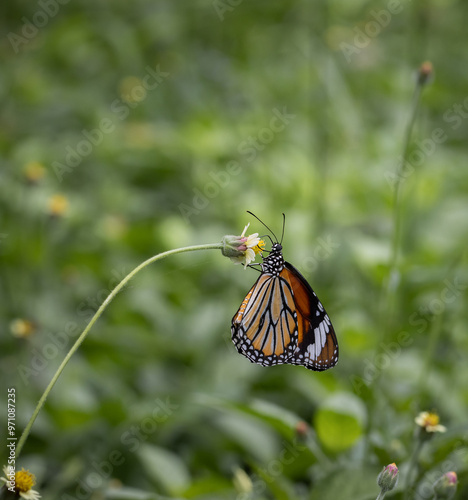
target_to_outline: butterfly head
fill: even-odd
[[[273,253],[280,254],[281,256],[282,252],[282,248],[283,248],[281,244],[277,242],[272,245],[272,249],[271,250],[270,255]]]
[[[284,233],[285,220],[285,216],[283,212],[283,223],[282,236],[280,242],[273,231],[260,219],[256,215],[249,211],[246,211],[254,217],[270,232],[274,239],[272,239],[268,234],[264,236],[272,242],[272,247],[267,257],[263,257],[263,261],[261,265],[262,271],[263,273],[267,273],[277,277],[281,272],[284,268],[285,265],[282,253],[282,244]]]

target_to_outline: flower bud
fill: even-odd
[[[435,482],[433,487],[437,499],[451,499],[454,497],[457,487],[457,476],[455,472],[451,471],[446,473],[440,478]]]
[[[223,245],[222,252],[223,255],[230,258],[233,257],[242,257],[247,248],[245,244],[248,238],[232,235],[227,235],[223,237],[222,242]]]
[[[379,486],[384,494],[389,491],[393,489],[397,485],[398,479],[399,471],[395,463],[393,463],[384,467],[377,479],[378,486]]]
[[[297,422],[295,429],[296,434],[298,438],[303,439],[307,438],[310,432],[310,428],[308,424],[304,421],[300,420],[302,421]]]
[[[253,484],[251,479],[246,472],[242,469],[237,467],[234,471],[233,482],[236,490],[242,494],[250,494],[253,490]]]
[[[426,61],[421,64],[421,65],[418,71],[418,83],[422,86],[427,84],[431,82],[434,73],[433,70],[433,66],[431,62],[427,61]]]

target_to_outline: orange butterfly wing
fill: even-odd
[[[299,364],[316,371],[322,371],[335,366],[338,360],[339,353],[337,340],[333,326],[323,306],[308,283],[296,268],[286,261],[285,266],[279,275],[287,280],[293,292],[296,309],[298,326],[298,338],[297,347],[293,355],[287,362],[293,364]]]
[[[232,339],[238,351],[252,362],[266,366],[288,363],[302,365],[311,370],[322,371],[335,366],[338,360],[338,345],[333,326],[323,306],[306,280],[294,266],[282,260],[282,255],[275,257],[280,268],[277,273],[268,271],[262,273],[247,295],[233,318],[231,327]]]
[[[245,298],[232,320],[232,339],[238,351],[251,361],[266,366],[287,363],[297,348],[298,331],[297,326],[297,318],[295,310],[293,292],[287,280],[273,276],[267,273],[262,273]]]

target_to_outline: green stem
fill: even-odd
[[[332,463],[322,450],[317,440],[315,432],[311,430],[307,439],[306,444],[311,452],[312,452],[320,463],[326,468],[332,465]]]
[[[49,394],[63,370],[72,356],[84,340],[92,327],[112,300],[127,283],[141,270],[152,263],[175,254],[193,251],[213,249],[222,249],[223,245],[219,243],[208,244],[185,247],[167,251],[156,255],[146,260],[129,273],[111,292],[96,312],[67,354],[57,370],[49,384],[42,395],[33,413],[18,442],[16,449],[16,458],[17,460],[33,425]]]
[[[443,321],[445,317],[445,311],[443,311],[434,317],[432,325],[430,329],[429,338],[426,347],[424,362],[421,369],[419,380],[419,386],[422,393],[424,387],[424,384],[427,379],[433,365],[433,359],[436,348],[443,329]],[[453,276],[463,257],[462,253],[453,260],[446,274],[448,276]]]
[[[411,479],[413,475],[413,471],[416,465],[418,457],[422,447],[423,441],[419,436],[417,442],[413,451],[408,468],[404,483],[405,499],[409,499],[409,489],[412,483]],[[418,432],[422,432],[421,430]]]
[[[398,281],[397,271],[401,233],[401,184],[404,177],[404,168],[407,162],[409,150],[411,145],[412,133],[419,109],[420,99],[423,87],[418,80],[415,90],[412,101],[410,117],[406,128],[404,142],[403,153],[397,170],[393,196],[393,231],[391,253],[389,261],[389,269],[386,288],[386,299],[384,303],[388,313],[387,320],[392,316],[393,302],[393,293],[396,289]]]
[[[384,497],[386,493],[382,491],[381,491],[378,496],[376,500],[383,500]]]
[[[444,314],[442,311],[433,321],[432,327],[430,331],[426,349],[423,367],[420,373],[419,380],[419,386],[422,393],[423,388],[426,381],[430,372],[434,354],[441,334],[443,325]]]

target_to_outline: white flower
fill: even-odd
[[[230,258],[235,264],[242,264],[246,267],[255,260],[257,254],[261,253],[264,248],[264,242],[258,237],[258,233],[254,233],[248,236],[245,236],[247,230],[250,224],[247,224],[240,236],[234,236],[228,235],[223,238],[223,242],[224,246],[222,251],[224,255]]]
[[[3,486],[8,489],[13,486],[15,492],[22,498],[26,500],[39,500],[41,496],[37,491],[31,489],[35,482],[35,476],[28,471],[23,469],[14,474],[14,485],[11,484],[11,480],[13,475],[11,471],[13,469],[10,467],[3,466],[3,470],[5,477],[0,477],[0,482],[6,483]]]
[[[440,433],[446,432],[446,427],[439,424],[440,419],[436,413],[426,412],[421,412],[415,419],[415,423],[429,433],[442,432]]]

